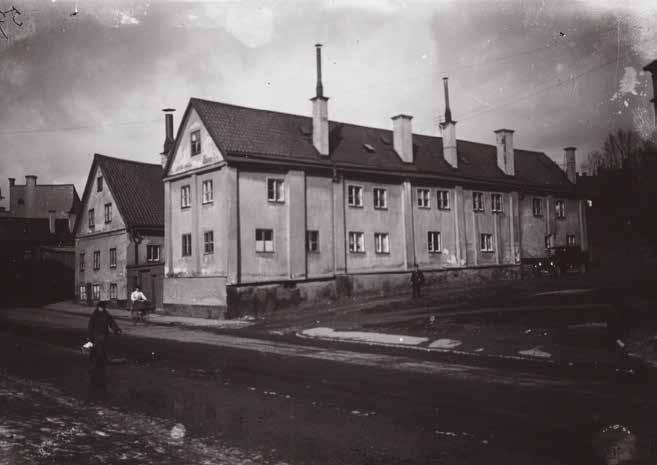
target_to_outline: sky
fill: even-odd
[[[323,43],[323,85],[329,100],[329,119],[391,129],[391,117],[402,112],[413,116],[413,132],[439,136],[438,124],[444,111],[442,77],[449,77],[450,104],[458,139],[495,144],[494,129],[514,129],[514,147],[545,152],[561,165],[565,146],[576,146],[579,166],[589,152],[601,145],[606,134],[619,128],[648,132],[653,124],[651,79],[641,68],[657,58],[657,1],[423,0],[219,0],[215,1],[97,0],[0,0],[0,60],[0,189],[7,198],[9,176],[24,184],[24,175],[37,174],[39,183],[74,183],[81,197],[94,152],[158,164],[164,137],[163,108],[174,107],[176,129],[189,99],[193,97],[310,116],[315,86],[315,43]]]

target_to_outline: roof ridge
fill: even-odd
[[[98,153],[95,153],[94,156],[96,158],[102,158],[110,160],[115,161],[134,164],[157,167],[161,167],[161,164],[157,163],[150,163],[139,161],[122,158],[110,156]]]

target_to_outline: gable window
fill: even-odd
[[[196,130],[191,132],[190,136],[191,148],[191,154],[192,156],[197,155],[201,153],[201,145],[200,130]]]
[[[95,270],[99,270],[100,268],[100,251],[94,251],[93,254],[93,269]]]
[[[267,191],[268,201],[273,202],[284,202],[284,183],[283,179],[279,179],[269,178],[267,181]]]
[[[316,230],[308,230],[306,236],[306,252],[319,252],[319,232]]]
[[[85,255],[84,253],[80,253],[79,256],[79,269],[80,271],[84,271],[85,269]]]
[[[182,256],[191,256],[192,252],[192,249],[191,234],[187,233],[182,235]]]
[[[363,207],[362,196],[362,187],[360,186],[348,185],[348,205],[354,207]]]
[[[492,252],[493,250],[493,245],[492,234],[487,233],[483,233],[481,234],[480,235],[480,250],[483,252]]]
[[[93,300],[98,301],[100,300],[100,284],[93,284],[92,289],[92,296]]]
[[[109,287],[109,298],[112,300],[116,300],[117,298],[117,284],[115,283],[111,283]]]
[[[417,204],[419,208],[430,208],[430,191],[427,189],[417,189]]]
[[[110,248],[109,251],[109,264],[110,268],[116,268],[117,264],[117,252],[116,248]]]
[[[437,203],[438,208],[442,210],[446,210],[450,208],[449,203],[449,191],[445,190],[438,190],[437,193]]]
[[[545,236],[545,248],[548,249],[554,246],[554,236],[551,234],[549,234]]]
[[[81,285],[79,288],[79,293],[80,297],[79,297],[81,301],[85,301],[87,300],[86,287],[87,286]]]
[[[364,240],[364,232],[349,232],[348,239],[349,237],[349,253],[365,253]]]
[[[108,203],[104,205],[104,216],[105,222],[106,224],[111,222],[112,218],[112,203]]]
[[[204,232],[204,253],[207,254],[213,254],[214,252],[214,244],[213,231],[208,231]]]
[[[442,248],[441,239],[441,233],[437,231],[428,231],[428,253],[441,253]]]
[[[93,231],[95,228],[95,214],[94,209],[90,209],[88,212],[88,227],[90,231]]]
[[[191,190],[189,185],[185,185],[181,187],[181,208],[186,208],[190,207],[191,203]]]
[[[567,237],[567,245],[570,246],[575,246],[576,244],[576,236],[573,234],[568,234]]]
[[[386,189],[380,188],[373,188],[373,203],[375,209],[387,209],[387,193]]]
[[[374,233],[375,249],[376,254],[387,254],[390,252],[389,245],[389,233]]]
[[[532,211],[534,216],[537,217],[541,217],[543,214],[543,200],[540,198],[533,198],[532,201]]]
[[[563,200],[556,200],[555,203],[555,207],[556,217],[559,219],[564,219],[566,215],[565,214],[565,201]]]
[[[491,194],[491,208],[492,212],[498,212],[496,213],[502,212],[502,195],[500,194]]]
[[[100,175],[97,179],[97,192],[101,192],[103,189],[103,177],[101,176]]]
[[[483,193],[481,192],[473,192],[473,210],[476,211],[484,211],[483,197]]]
[[[213,181],[211,180],[207,180],[202,182],[202,203],[206,204],[207,203],[211,203],[213,200]]]
[[[256,243],[256,252],[269,253],[273,252],[273,230],[269,229],[256,229],[255,235]]]
[[[160,246],[158,245],[148,245],[147,248],[147,261],[150,262],[159,262],[160,258]]]

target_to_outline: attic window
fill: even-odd
[[[300,125],[298,128],[301,134],[302,134],[305,136],[311,136],[312,134],[312,129],[309,127],[304,125]]]
[[[363,144],[363,146],[368,152],[373,153],[376,151],[374,147],[370,144],[367,143]]]
[[[386,145],[392,145],[392,141],[390,137],[386,135],[381,135],[380,138],[381,142],[385,144]]]

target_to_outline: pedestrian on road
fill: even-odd
[[[147,299],[146,297],[137,285],[134,290],[131,294],[131,317],[135,323],[139,321],[145,322],[145,310],[144,306]]]
[[[100,301],[91,315],[88,326],[88,336],[93,345],[90,352],[90,359],[91,363],[90,374],[90,378],[92,388],[99,389],[106,392],[106,366],[108,361],[107,350],[110,328],[117,336],[122,332],[111,315],[107,310],[105,301]]]
[[[411,280],[413,294],[413,298],[417,298],[421,297],[421,287],[424,283],[424,277],[423,273],[419,268],[417,264],[415,264],[414,269],[411,275],[410,282]]]

